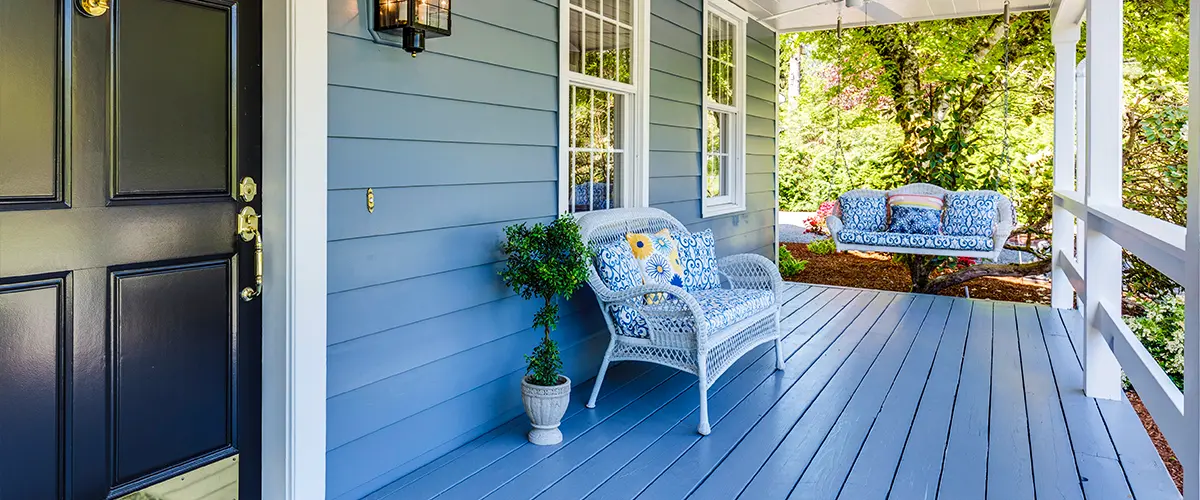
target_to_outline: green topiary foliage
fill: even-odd
[[[543,340],[527,358],[527,374],[533,384],[548,386],[558,385],[562,364],[557,344],[549,335],[557,326],[559,314],[556,298],[569,299],[585,282],[592,253],[582,240],[578,223],[568,213],[548,225],[538,224],[531,227],[523,223],[505,227],[506,240],[501,247],[508,259],[506,269],[500,273],[504,283],[525,299],[541,298],[545,303],[534,316],[533,327],[544,331]]]

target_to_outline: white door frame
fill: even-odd
[[[266,264],[263,303],[262,417],[262,498],[288,500],[325,498],[326,421],[327,193],[327,0],[263,0],[263,219]]]

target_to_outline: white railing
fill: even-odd
[[[1128,378],[1185,469],[1185,499],[1200,500],[1200,418],[1184,416],[1200,414],[1200,300],[1190,300],[1200,296],[1200,158],[1189,155],[1188,228],[1183,227],[1122,207],[1122,76],[1123,44],[1121,0],[1088,0],[1087,58],[1075,68],[1075,43],[1078,39],[1078,24],[1072,40],[1070,32],[1055,25],[1056,65],[1054,210],[1052,305],[1062,308],[1080,307],[1086,329],[1084,347],[1085,390],[1090,397],[1122,399],[1121,373]],[[1186,291],[1185,374],[1186,393],[1179,390],[1122,319],[1122,248],[1178,282]],[[1200,46],[1200,0],[1191,11],[1190,71],[1192,116],[1200,116],[1200,64],[1196,63]],[[1200,128],[1188,137],[1191,144],[1200,144]],[[1075,169],[1067,166],[1074,156]]]

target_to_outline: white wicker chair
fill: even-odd
[[[991,251],[950,250],[914,247],[895,247],[846,243],[837,236],[842,227],[840,202],[833,214],[827,217],[826,223],[838,251],[854,250],[910,254],[943,255],[994,259],[998,258],[1014,227],[1014,217],[1013,204],[1009,198],[995,191],[980,190],[974,191],[957,192],[961,194],[986,194],[998,196],[997,211],[993,235],[993,246]],[[889,191],[864,189],[852,190],[842,195],[842,197],[857,197],[884,196],[892,194],[915,194],[944,196],[951,192],[938,186],[920,183],[906,185]]]
[[[761,255],[743,254],[718,259],[717,266],[723,283],[732,288],[765,290],[771,292],[770,306],[717,331],[709,331],[702,306],[690,293],[679,287],[668,285],[642,285],[618,292],[611,290],[601,279],[594,263],[590,266],[588,282],[595,294],[610,332],[611,339],[587,406],[593,409],[609,363],[620,361],[644,361],[659,364],[697,375],[700,398],[700,420],[698,432],[707,436],[710,432],[707,408],[707,389],[736,360],[755,347],[770,341],[775,341],[776,369],[783,369],[784,362],[780,344],[779,311],[782,280],[775,264]],[[687,229],[677,220],[662,210],[650,208],[622,208],[587,213],[579,217],[583,239],[594,251],[625,239],[627,233],[652,233],[668,228],[673,234],[688,234]],[[633,308],[647,320],[649,335],[643,339],[619,334],[612,312],[615,305],[625,305]],[[664,292],[675,298],[653,305],[645,304],[643,298],[648,293]]]

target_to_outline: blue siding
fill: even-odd
[[[367,0],[329,0],[329,265],[327,497],[358,499],[522,413],[519,385],[525,355],[540,338],[528,325],[537,306],[515,296],[499,282],[501,229],[510,223],[550,221],[557,209],[558,19],[557,0],[461,0],[455,3],[455,36],[430,41],[428,52],[415,59],[397,48],[374,44],[366,25]],[[653,0],[651,64],[651,201],[695,229],[713,228],[721,254],[750,250],[773,256],[774,222],[774,34],[755,24],[750,33],[751,76],[762,81],[747,86],[752,101],[748,128],[752,135],[747,181],[750,207],[745,213],[710,219],[700,218],[701,0]],[[565,308],[558,336],[568,373],[579,385],[594,376],[608,339],[591,294],[584,292]],[[365,210],[365,189],[375,190],[375,213]]]

